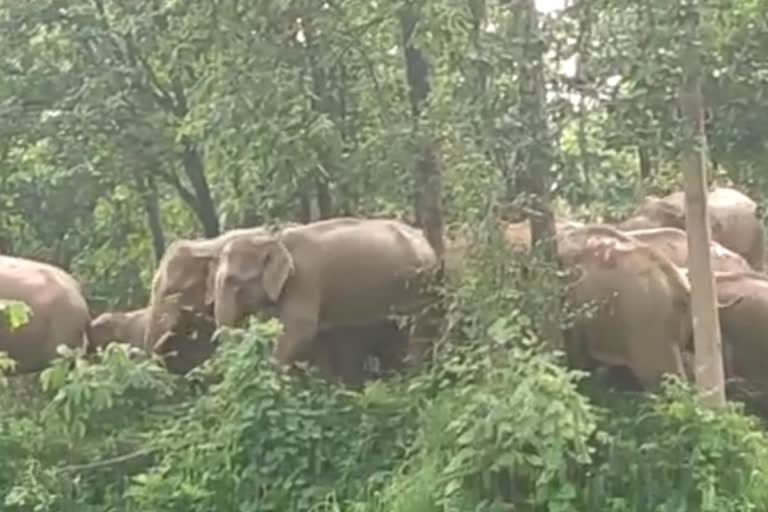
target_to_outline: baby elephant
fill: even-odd
[[[103,313],[94,319],[91,324],[91,341],[94,348],[105,347],[109,342],[118,341],[143,349],[143,342],[149,316],[149,307],[124,312],[117,311]]]
[[[211,340],[215,329],[214,320],[194,312],[188,308],[180,308],[175,304],[171,304],[168,309],[177,316],[174,320],[174,330],[165,333],[152,347],[145,346],[145,335],[150,318],[151,311],[149,306],[126,312],[104,312],[91,322],[91,337],[94,348],[103,347],[113,341],[123,342],[147,352],[153,352],[161,356],[167,369],[172,373],[184,374],[210,357],[215,347]]]

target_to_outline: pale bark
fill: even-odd
[[[693,327],[695,343],[695,377],[698,389],[705,403],[716,406],[725,404],[724,378],[719,319],[714,279],[711,268],[710,241],[710,225],[708,213],[706,178],[706,136],[704,130],[704,113],[701,86],[702,74],[700,53],[696,44],[698,40],[698,8],[693,3],[683,22],[685,26],[685,40],[681,55],[683,70],[683,81],[681,91],[681,107],[683,116],[685,137],[682,155],[682,163],[685,181],[686,225],[689,252],[688,263],[691,284]]]

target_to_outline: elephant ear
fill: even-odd
[[[266,258],[264,269],[262,277],[262,285],[268,297],[274,302],[278,300],[288,278],[293,274],[295,270],[293,258],[283,243],[279,241],[272,243]]]

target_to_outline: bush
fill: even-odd
[[[274,368],[266,356],[269,343],[276,332],[275,322],[256,324],[248,331],[231,331],[218,356],[206,369],[210,372],[220,372],[221,380],[191,406],[185,417],[157,433],[153,443],[160,452],[152,469],[137,477],[126,495],[138,509],[171,511],[212,510],[307,510],[328,500],[343,502],[362,492],[367,480],[389,470],[402,455],[403,441],[412,429],[413,405],[407,396],[370,392],[361,396],[343,391],[312,376],[301,379],[284,374]]]
[[[217,355],[187,378],[168,375],[152,357],[132,357],[125,345],[112,344],[89,363],[66,351],[41,377],[26,400],[0,419],[0,496],[3,511],[88,511],[179,510],[407,512],[500,511],[761,511],[768,503],[768,440],[755,421],[733,405],[721,412],[702,408],[689,388],[671,379],[658,395],[599,394],[600,406],[577,390],[581,373],[563,369],[555,354],[541,352],[528,333],[530,323],[519,308],[508,316],[465,325],[476,338],[449,346],[433,369],[418,376],[374,383],[360,393],[348,392],[313,375],[292,375],[275,369],[266,356],[279,329],[277,322],[254,323],[246,330],[225,330]]]
[[[768,439],[755,419],[745,416],[741,406],[730,403],[725,410],[715,411],[700,405],[692,389],[674,379],[668,379],[659,395],[652,395],[633,401],[631,408],[624,408],[623,414],[610,414],[606,410],[601,423],[606,441],[596,458],[598,462],[591,468],[582,500],[584,510],[620,511],[624,512],[656,510],[660,511],[685,510],[707,512],[764,510],[768,502]]]

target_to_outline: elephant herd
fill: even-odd
[[[592,315],[580,315],[565,332],[566,350],[570,364],[584,369],[617,368],[628,370],[635,384],[646,389],[655,387],[663,373],[672,373],[689,380],[693,379],[694,348],[690,290],[687,268],[688,253],[683,192],[676,192],[663,198],[648,197],[639,204],[629,218],[615,225],[601,224],[581,225],[572,221],[558,229],[558,254],[563,267],[575,270],[576,279],[566,287],[566,301],[573,305],[596,304],[597,310]],[[735,189],[717,188],[708,193],[711,234],[710,252],[720,319],[724,366],[729,392],[765,410],[768,406],[768,378],[761,369],[768,358],[768,276],[763,273],[765,236],[755,202]]]
[[[373,355],[383,373],[401,368],[414,343],[408,332],[391,318],[393,314],[410,315],[439,301],[439,293],[430,285],[439,282],[443,274],[460,270],[461,265],[443,265],[421,230],[394,219],[340,217],[308,223],[233,229],[211,239],[178,239],[171,244],[153,274],[149,304],[136,310],[106,312],[92,319],[79,284],[68,273],[47,263],[0,255],[0,298],[26,301],[33,313],[28,324],[14,331],[0,325],[0,349],[19,362],[19,371],[35,371],[45,366],[55,354],[56,345],[82,346],[91,351],[117,339],[161,356],[170,371],[184,373],[209,357],[215,351],[211,336],[218,326],[233,326],[255,313],[279,318],[284,328],[273,347],[272,360],[283,366],[302,360],[356,388],[366,379],[366,363]],[[624,222],[587,224],[559,217],[556,224],[559,263],[576,277],[565,286],[565,301],[576,307],[590,305],[595,311],[578,317],[564,331],[569,364],[585,369],[618,368],[628,372],[642,388],[654,388],[665,372],[692,379],[693,340],[683,192],[676,192],[663,198],[647,197]],[[726,377],[749,383],[759,393],[768,388],[768,377],[761,371],[764,358],[768,359],[768,317],[768,276],[764,275],[764,234],[754,201],[736,190],[718,187],[708,193],[712,235],[711,254],[720,311]],[[530,248],[529,228],[526,222],[506,224],[503,232],[510,248]],[[446,240],[448,253],[459,242]]]
[[[342,217],[308,223],[233,229],[211,239],[180,239],[173,242],[160,261],[152,280],[149,304],[136,310],[104,312],[92,320],[79,284],[62,270],[49,264],[4,255],[0,261],[0,298],[26,301],[32,311],[30,322],[16,331],[0,326],[0,349],[19,362],[19,371],[35,371],[45,366],[55,354],[56,345],[82,346],[90,352],[112,341],[121,341],[161,356],[169,370],[182,374],[209,357],[215,348],[211,336],[217,326],[234,326],[252,313],[278,317],[284,327],[271,356],[281,366],[304,360],[318,367],[325,375],[338,377],[352,385],[360,385],[364,376],[364,361],[374,355],[383,371],[396,369],[406,355],[408,339],[390,315],[408,314],[427,306],[437,298],[428,285],[441,274],[437,256],[421,231],[397,220]]]

